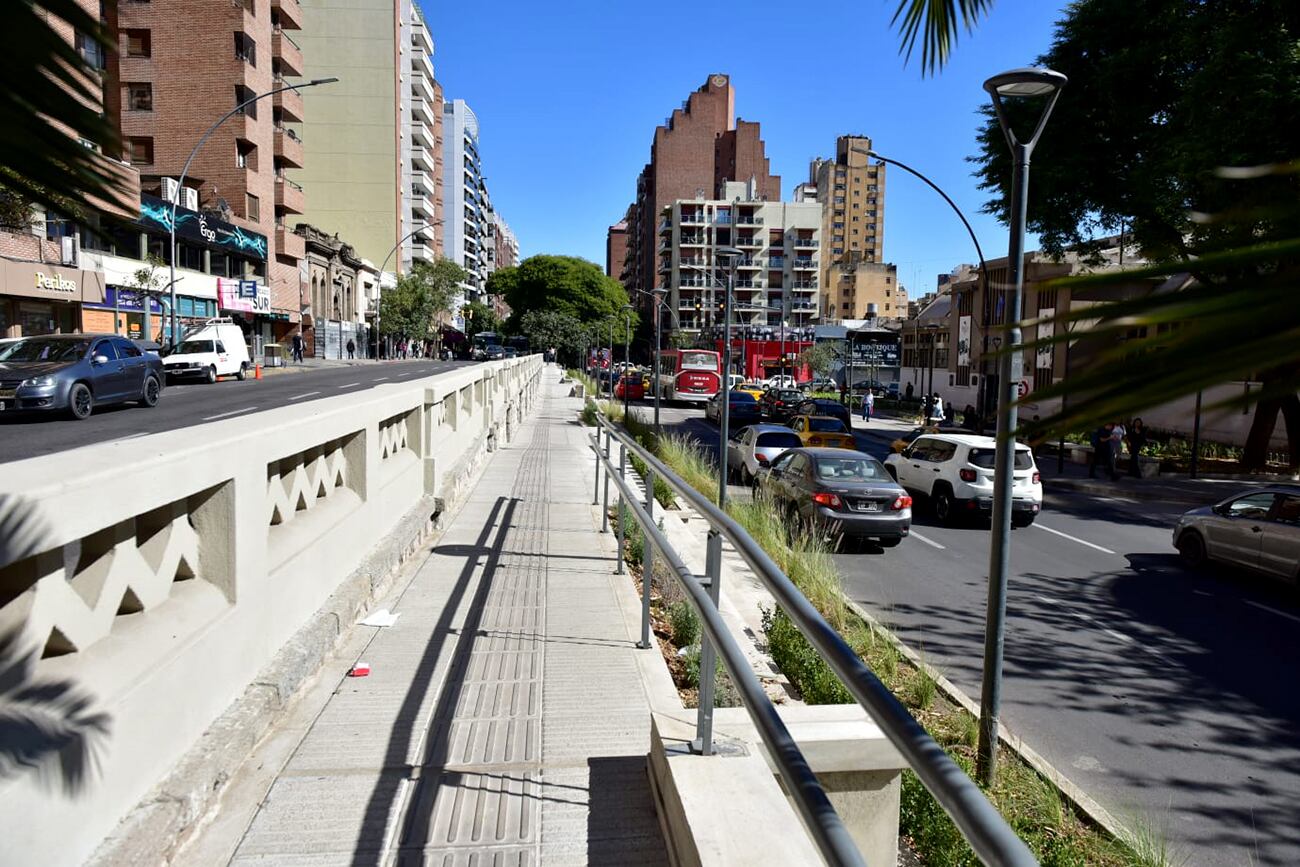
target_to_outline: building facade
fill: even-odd
[[[624,270],[624,263],[627,257],[628,247],[628,221],[626,218],[608,227],[607,232],[605,272],[607,276],[622,281]]]
[[[443,119],[444,188],[447,219],[444,228],[444,254],[467,271],[468,277],[463,287],[463,296],[454,307],[453,323],[457,329],[463,329],[463,319],[458,309],[466,302],[480,300],[489,273],[490,249],[495,256],[495,247],[492,238],[492,212],[479,154],[479,123],[476,115],[464,100],[458,99],[445,103]]]
[[[666,285],[660,267],[660,224],[665,211],[680,200],[720,200],[724,184],[731,181],[750,182],[754,201],[780,201],[780,177],[771,173],[758,123],[737,120],[735,113],[735,92],[727,75],[715,73],[654,131],[650,159],[637,179],[635,200],[627,214],[627,251],[621,277],[635,304],[648,311],[652,302],[650,293],[657,287]]]
[[[366,354],[367,336],[365,325],[366,301],[362,283],[365,276],[365,264],[351,245],[313,226],[299,223],[295,230],[305,241],[309,291],[313,320],[307,350],[314,357],[337,359]],[[346,350],[350,342],[353,348],[351,354]]]
[[[851,135],[837,137],[835,159],[815,159],[810,166],[809,182],[801,187],[802,196],[815,195],[822,208],[824,251],[819,279],[822,295],[822,315],[828,319],[866,319],[868,304],[875,304],[878,315],[888,318],[906,315],[906,300],[899,295],[900,289],[894,267],[882,264],[884,233],[885,164],[871,162],[866,152],[872,147],[868,137]]]
[[[176,192],[176,180],[203,131],[237,104],[297,79],[304,71],[302,51],[290,34],[302,27],[302,13],[296,0],[196,4],[182,0],[153,0],[147,3],[108,4],[109,24],[118,34],[118,49],[108,60],[108,78],[112,86],[105,110],[120,120],[126,159],[140,170],[142,190],[169,202]],[[233,278],[258,281],[268,287],[270,310],[255,312],[254,333],[263,340],[281,339],[299,326],[301,310],[303,246],[288,226],[305,210],[305,191],[287,175],[303,163],[303,142],[290,126],[304,120],[303,96],[289,90],[251,104],[221,125],[196,155],[184,184],[198,194],[178,193],[190,211],[210,216],[267,239],[264,274],[252,269]],[[203,57],[202,74],[196,74],[195,58]]]
[[[415,0],[359,0],[342,5],[326,0],[302,0],[303,32],[300,39],[305,74],[310,77],[338,77],[339,82],[303,91],[304,114],[301,137],[303,160],[297,176],[312,194],[303,214],[306,222],[348,238],[360,255],[379,264],[396,248],[387,267],[406,269],[416,260],[433,261],[442,244],[442,90],[433,73],[434,41]],[[430,233],[403,239],[422,225],[431,225]]]

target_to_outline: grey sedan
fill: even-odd
[[[132,401],[147,407],[156,406],[163,388],[163,364],[157,355],[144,352],[133,342],[119,335],[58,335],[24,338],[0,350],[0,411],[67,411],[76,419],[88,418],[96,406]]]
[[[799,448],[785,452],[758,475],[759,487],[807,526],[819,528],[842,543],[852,540],[870,540],[884,547],[896,547],[910,532],[912,497],[889,476],[882,463],[864,453],[845,449]]]
[[[732,434],[727,449],[728,474],[739,480],[741,484],[752,485],[760,468],[768,466],[789,448],[798,448],[803,444],[795,432],[784,425],[756,424],[741,429]]]
[[[1294,581],[1300,580],[1300,486],[1278,485],[1236,496],[1213,506],[1194,509],[1181,516],[1174,530],[1173,543],[1186,563],[1198,566],[1211,559],[1249,568]]]

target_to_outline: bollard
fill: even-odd
[[[257,380],[262,380],[262,367],[260,363],[255,364],[254,379]]]
[[[702,630],[701,637],[699,688],[699,700],[697,712],[697,737],[692,746],[701,755],[712,755],[712,731],[715,697],[716,651],[706,632]],[[719,602],[722,554],[722,538],[718,531],[711,529],[708,534],[706,546],[706,578],[708,582],[707,592],[716,610]]]

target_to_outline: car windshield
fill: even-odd
[[[882,464],[871,457],[864,457],[844,457],[822,458],[816,459],[816,474],[819,479],[833,479],[849,481],[869,481],[890,479]]]
[[[991,448],[971,448],[968,462],[980,468],[991,469],[995,467],[996,451]],[[1034,465],[1030,450],[1026,448],[1017,448],[1015,454],[1014,469],[1031,469]]]
[[[845,424],[838,418],[814,417],[810,417],[808,423],[808,429],[817,432],[830,432],[841,433],[846,432]]]
[[[755,444],[756,448],[798,448],[803,444],[795,433],[778,431],[759,434]]]
[[[747,392],[737,391],[732,391],[730,394],[730,403],[755,403],[756,401],[753,395]]]
[[[89,340],[74,340],[33,338],[22,340],[8,348],[3,357],[4,362],[60,362],[77,361],[83,356],[89,347]]]
[[[214,341],[210,340],[192,340],[184,340],[179,346],[176,353],[181,354],[211,353],[215,351]]]
[[[777,393],[776,398],[781,401],[785,402],[797,400],[802,398],[802,393],[796,390],[784,390]]]

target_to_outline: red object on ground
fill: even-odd
[[[348,675],[350,677],[364,677],[369,675],[371,671],[370,664],[366,662],[358,662],[349,670]]]

